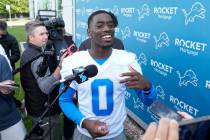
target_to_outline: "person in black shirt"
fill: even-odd
[[[122,41],[119,39],[115,37],[114,39],[113,46],[111,46],[115,49],[117,49],[124,50],[124,46]],[[91,39],[89,38],[87,39],[81,43],[81,44],[79,48],[79,50],[86,50],[91,48]]]
[[[20,51],[18,42],[16,38],[12,35],[8,33],[7,28],[7,23],[5,21],[1,20],[0,21],[0,43],[4,49],[7,56],[10,61],[11,67],[12,65],[13,71],[15,68],[15,64],[20,58]],[[13,98],[17,107],[21,109],[22,103],[14,97]]]
[[[7,55],[10,61],[12,68],[13,66],[13,71],[15,68],[15,64],[20,58],[20,51],[18,42],[14,36],[8,33],[7,28],[7,23],[5,21],[1,20],[0,21],[0,43],[3,47],[4,48]]]

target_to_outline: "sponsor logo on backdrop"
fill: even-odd
[[[157,97],[163,100],[165,100],[165,96],[166,96],[165,92],[162,86],[160,85],[156,86],[155,90],[156,88]]]
[[[121,14],[126,17],[133,17],[133,16],[135,12],[135,8],[121,8]]]
[[[206,80],[206,85],[204,86],[208,89],[210,89],[210,81],[208,80]]]
[[[166,20],[171,20],[174,15],[176,15],[178,8],[179,7],[154,7],[154,15],[155,13],[158,17],[158,18]]]
[[[187,70],[183,73],[185,74],[182,74],[178,71],[176,71],[178,75],[179,79],[179,84],[180,88],[182,86],[188,86],[190,84],[196,87],[197,85],[198,87],[198,79],[194,71],[190,69]]]
[[[144,110],[144,105],[138,97],[136,98],[133,97],[134,107],[134,109],[139,109]]]
[[[155,36],[153,37],[155,41],[155,48],[157,49],[165,47],[167,47],[171,44],[169,44],[170,40],[167,34],[168,33],[163,32],[161,33],[160,34],[158,38],[156,37],[158,36]]]
[[[138,58],[138,62],[140,65],[145,64],[143,65],[147,65],[147,59],[145,54],[144,53],[140,53],[139,57]]]
[[[101,10],[110,11],[110,8],[100,8]]]
[[[86,12],[86,9],[83,7],[79,9],[76,9],[76,15],[79,15],[84,16]]]
[[[131,37],[131,31],[129,27],[127,25],[124,30],[121,30],[122,36],[122,40],[124,40],[129,37]]]
[[[153,67],[154,71],[164,76],[168,76],[168,74],[171,74],[173,69],[175,69],[173,67],[168,65],[161,62],[159,62],[155,60],[151,59],[151,66]]]
[[[85,35],[81,35],[80,33],[76,33],[76,40],[78,40],[82,41],[86,40],[87,36]]]
[[[198,109],[183,101],[171,95],[170,96],[169,102],[170,101],[173,105],[174,103],[175,108],[178,110],[180,110],[181,108],[181,110],[189,113],[194,116],[198,116],[197,115],[199,111]]]
[[[119,32],[120,34],[120,29],[121,28],[117,27],[115,29],[115,36],[118,36]]]
[[[180,48],[180,52],[185,53],[189,55],[195,56],[199,55],[200,52],[205,52],[206,46],[207,48],[207,43],[197,42],[189,40],[179,39],[180,38],[175,38],[175,46],[181,47]]]
[[[87,27],[88,27],[86,22],[78,21],[76,25],[78,29],[79,28],[87,29]]]
[[[191,23],[195,22],[195,20],[196,18],[205,19],[206,10],[202,3],[198,2],[195,2],[192,6],[190,10],[182,9],[183,12],[185,17],[185,25],[188,25],[188,23],[192,22]]]
[[[127,90],[125,93],[125,99],[128,100],[131,98],[131,92],[130,94]]]
[[[120,11],[117,5],[116,4],[113,8],[112,10],[111,8],[111,12],[116,15],[119,15]]]
[[[135,37],[137,41],[144,43],[147,43],[150,38],[151,34],[146,32],[142,32],[134,30],[133,33],[134,38]]]
[[[150,9],[149,5],[145,4],[144,3],[140,9],[137,9],[138,17],[139,22],[140,21],[146,17],[144,16],[149,16],[150,14]]]

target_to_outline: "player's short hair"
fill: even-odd
[[[109,11],[110,12],[103,10],[99,10],[94,12],[88,17],[88,29],[90,26],[90,24],[94,16],[99,15],[97,14],[105,13],[111,16],[112,19],[114,24],[114,27],[117,27],[118,25],[118,20],[116,16],[111,12]]]

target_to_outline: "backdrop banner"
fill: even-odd
[[[87,18],[92,12],[101,9],[111,11],[118,17],[119,25],[116,29],[116,36],[122,40],[126,49],[136,54],[139,64],[141,64],[144,76],[154,84],[158,95],[158,99],[163,101],[166,105],[175,110],[185,111],[194,117],[197,117],[210,114],[208,107],[210,107],[210,74],[207,73],[210,72],[210,27],[209,29],[210,21],[210,0],[204,0],[196,1],[172,0],[168,1],[164,0],[101,0],[76,0],[76,28],[76,38],[77,46],[79,46],[81,42],[87,38]],[[135,119],[138,123],[144,127],[150,122],[157,119],[140,100],[135,94],[128,90],[126,97],[126,105],[130,116]]]

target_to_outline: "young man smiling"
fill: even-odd
[[[125,99],[126,88],[130,88],[135,89],[139,97],[145,105],[149,105],[153,102],[156,96],[154,89],[151,83],[142,76],[142,72],[140,66],[136,60],[135,54],[122,50],[117,50],[112,48],[114,37],[115,28],[118,23],[117,19],[113,13],[102,10],[100,10],[91,14],[88,19],[88,34],[91,41],[91,48],[87,51],[80,51],[64,59],[62,66],[61,73],[62,79],[71,74],[72,69],[81,66],[96,65],[98,69],[98,74],[94,77],[83,83],[79,84],[74,81],[70,84],[70,88],[63,94],[61,96],[59,100],[60,105],[64,113],[77,124],[77,128],[74,133],[74,140],[91,140],[95,138],[98,139],[121,140],[125,140],[126,138],[123,132],[124,128],[123,124],[126,118]],[[78,95],[78,108],[72,103],[72,95],[77,91]]]

